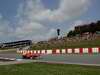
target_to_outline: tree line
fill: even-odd
[[[74,27],[74,30],[70,30],[67,35],[67,37],[72,37],[78,35],[82,35],[84,33],[88,32],[93,34],[97,32],[98,31],[100,31],[100,21],[95,22],[97,23],[91,22],[93,23],[81,25]]]

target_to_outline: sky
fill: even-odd
[[[57,36],[56,30],[59,28],[60,30],[61,28],[61,36],[65,36],[68,32],[70,30],[75,29],[73,28],[77,25],[80,25],[92,22],[96,22],[96,21],[100,20],[100,4],[100,0],[0,0],[0,42],[7,42],[21,40],[25,40],[27,39],[35,41],[40,41],[49,39]]]

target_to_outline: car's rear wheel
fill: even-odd
[[[24,59],[28,58],[26,56],[22,56],[23,60]]]

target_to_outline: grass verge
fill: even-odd
[[[10,65],[0,66],[0,75],[100,75],[100,67],[88,66],[73,65],[67,65],[53,64],[38,63],[28,63],[26,64],[22,64],[14,65]]]
[[[32,48],[33,50],[37,50],[50,49],[56,49],[60,48],[58,49],[69,48],[87,48],[96,47],[100,47],[100,37],[99,39],[91,40],[78,41],[72,42],[65,42],[67,41],[58,43],[54,44],[56,43],[48,44],[37,44],[34,46],[33,44]]]

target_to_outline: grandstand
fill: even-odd
[[[21,40],[23,41],[18,41],[12,42],[2,43],[0,44],[0,48],[17,48],[24,47],[32,45],[32,41],[30,40]]]

